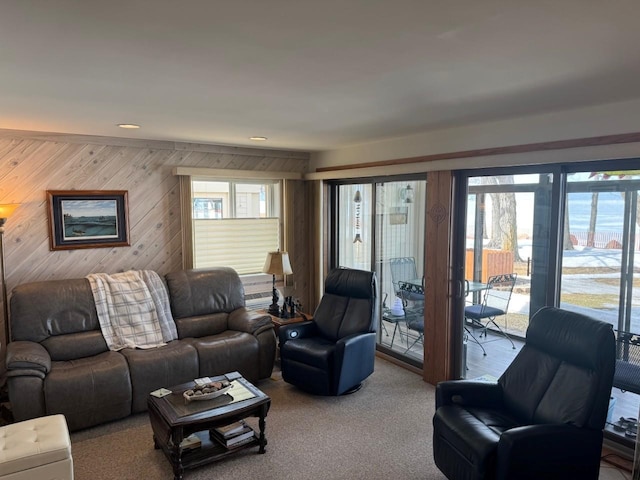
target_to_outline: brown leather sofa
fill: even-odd
[[[13,289],[10,304],[13,341],[8,345],[6,360],[9,397],[15,420],[19,421],[51,414],[64,414],[70,430],[77,430],[145,411],[150,391],[186,382],[198,377],[211,376],[238,371],[251,382],[270,377],[274,363],[276,344],[273,325],[269,316],[257,315],[246,310],[243,286],[236,272],[230,267],[170,272],[165,278],[179,338],[162,347],[147,350],[137,349],[109,350],[101,332],[90,285],[87,279],[56,280],[19,285]]]

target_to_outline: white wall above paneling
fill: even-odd
[[[465,126],[437,130],[337,149],[312,153],[311,170],[380,161],[426,156],[445,153],[537,143],[568,140],[638,132],[640,123],[640,98],[629,101],[513,118],[506,120],[476,123]],[[594,146],[588,148],[481,157],[449,159],[429,162],[421,166],[401,166],[407,170],[433,171],[523,164],[548,163],[560,161],[589,160],[633,157],[638,155],[638,146],[630,147],[626,144]],[[390,172],[387,167],[386,174],[403,172]],[[323,178],[330,178],[326,173]],[[309,179],[318,178],[312,175]]]

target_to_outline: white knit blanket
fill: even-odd
[[[168,342],[177,338],[177,331],[171,313],[168,295],[164,283],[156,272],[148,270],[108,274],[101,273],[87,275],[93,294],[99,321],[103,335],[109,348],[115,351],[125,348],[152,348],[164,345]]]

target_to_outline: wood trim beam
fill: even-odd
[[[495,155],[503,155],[575,148],[640,142],[640,131],[631,133],[591,137],[524,144],[510,146],[494,147],[433,154],[422,156],[379,161],[317,168],[315,172],[323,172],[345,170],[357,168],[367,168],[388,166],[456,159]]]

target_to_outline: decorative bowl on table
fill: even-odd
[[[183,396],[185,399],[185,403],[189,403],[191,401],[195,401],[210,400],[218,397],[224,394],[234,386],[227,380],[223,380],[221,381],[216,381],[194,386],[193,388],[183,392]]]

